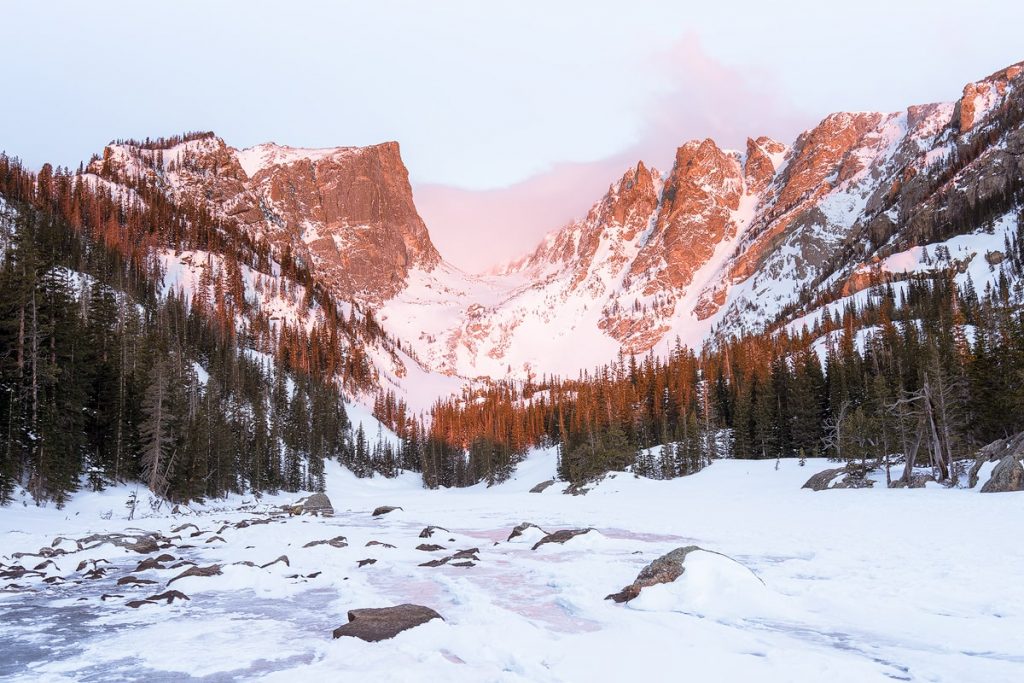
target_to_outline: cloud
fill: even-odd
[[[637,66],[661,74],[665,89],[654,94],[641,113],[641,135],[632,145],[609,157],[592,162],[555,164],[548,170],[508,187],[486,190],[471,190],[443,185],[422,183],[413,185],[417,205],[441,254],[451,263],[470,272],[480,272],[529,252],[547,233],[584,214],[624,172],[640,159],[666,173],[670,168],[676,148],[689,139],[712,137],[723,147],[744,149],[746,137],[769,135],[788,143],[803,129],[813,123],[810,116],[794,110],[772,85],[772,76],[762,70],[727,66],[708,55],[695,36],[687,36],[665,52],[655,54]]]

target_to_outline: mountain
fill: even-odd
[[[616,180],[585,216],[548,235],[535,250],[496,275],[469,275],[442,261],[417,210],[396,142],[361,148],[297,149],[270,143],[239,151],[211,133],[163,143],[124,142],[110,145],[87,168],[88,176],[121,188],[143,178],[177,204],[195,203],[252,238],[268,241],[277,256],[302,263],[335,300],[371,309],[393,343],[368,350],[377,381],[397,390],[422,409],[437,395],[455,390],[463,379],[572,375],[622,354],[666,353],[677,341],[696,348],[713,336],[757,330],[795,320],[807,321],[834,299],[855,294],[882,277],[930,268],[909,249],[980,229],[980,207],[989,212],[1020,178],[1021,63],[966,86],[957,102],[913,106],[895,113],[861,112],[832,114],[788,145],[764,136],[750,139],[743,151],[724,150],[711,139],[686,142],[677,150],[672,168],[664,174],[639,162]],[[996,276],[982,252],[1001,242],[1003,233],[969,240],[987,248],[957,257],[981,287]]]
[[[672,170],[663,175],[641,163],[628,170],[584,216],[548,236],[536,250],[495,276],[470,277],[448,266],[411,270],[407,286],[379,310],[383,327],[416,346],[420,357],[432,370],[465,376],[526,377],[546,373],[573,374],[624,353],[637,354],[666,349],[677,339],[696,348],[714,334],[756,330],[813,313],[829,300],[855,294],[884,275],[891,278],[930,268],[913,249],[960,234],[986,232],[966,241],[959,268],[972,274],[978,288],[997,277],[986,252],[1000,248],[1012,220],[989,236],[982,219],[997,219],[1011,209],[1010,198],[1022,177],[1022,63],[966,86],[958,102],[913,106],[895,113],[860,112],[831,114],[789,145],[764,137],[749,140],[744,151],[723,150],[712,140],[690,141],[678,148]]]
[[[316,150],[291,148],[270,143],[242,150],[229,147],[222,139],[210,134],[171,144],[123,143],[110,145],[86,170],[114,183],[127,178],[147,178],[177,203],[203,203],[215,216],[236,221],[243,231],[267,238],[276,248],[308,263],[337,299],[379,304],[398,292],[411,268],[431,269],[441,260],[415,207],[407,172],[395,141],[366,147],[344,147]]]

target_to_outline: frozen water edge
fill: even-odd
[[[254,518],[252,512],[211,512],[191,517],[156,517],[133,521],[100,520],[85,494],[71,504],[80,513],[18,508],[0,509],[0,555],[46,547],[54,537],[132,526],[164,532],[190,521],[206,532],[175,557],[225,565],[223,576],[185,578],[170,585],[191,596],[191,602],[128,608],[124,602],[158,592],[180,570],[143,572],[136,575],[161,582],[148,587],[115,586],[143,556],[106,546],[94,551],[117,566],[106,577],[77,586],[34,584],[39,593],[0,593],[0,678],[14,680],[323,680],[361,676],[369,680],[566,681],[634,678],[714,680],[1019,680],[1024,669],[1024,590],[1018,579],[1024,551],[1014,540],[1024,520],[1024,501],[1015,494],[984,495],[963,489],[811,491],[798,487],[826,462],[794,463],[722,461],[692,478],[656,483],[620,473],[583,497],[526,492],[553,472],[553,453],[537,453],[524,464],[515,480],[489,490],[423,491],[413,479],[360,481],[336,467],[329,470],[328,491],[338,513],[333,519],[301,518],[222,532],[225,542],[202,543],[226,522]],[[602,599],[631,581],[646,562],[675,547],[692,543],[726,553],[752,568],[767,586],[767,597],[740,593],[727,613],[699,613],[669,600],[638,609]],[[331,638],[331,630],[345,622],[347,609],[403,603],[425,603],[445,617],[378,644]],[[529,520],[545,528],[594,527],[595,532],[533,551],[530,544],[504,543],[513,525]],[[480,550],[476,567],[419,567],[419,563],[474,546]],[[306,542],[346,535],[349,546],[301,548]],[[264,565],[284,553],[291,562],[261,569],[229,564],[245,560]],[[83,553],[54,558],[69,577]],[[383,503],[404,508],[376,519],[369,512]],[[427,540],[417,536],[427,524],[448,528]],[[415,550],[424,541],[445,546],[444,552]],[[102,602],[98,596],[112,591],[126,597]],[[375,558],[377,563],[358,569],[357,559]],[[375,539],[397,548],[365,545]],[[22,558],[30,569],[39,558]]]

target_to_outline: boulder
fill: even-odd
[[[445,549],[444,547],[436,544],[421,544],[416,547],[416,549],[421,551],[432,552]]]
[[[973,488],[977,485],[981,468],[988,462],[999,462],[1009,455],[1015,456],[1018,461],[1024,456],[1024,431],[1006,439],[999,439],[983,447],[977,452],[974,462],[969,471],[968,487]]]
[[[290,567],[290,563],[289,559],[287,555],[282,555],[272,561],[262,565],[259,565],[259,568],[264,569],[278,563],[282,563]]]
[[[814,491],[820,491],[829,488],[829,484],[838,476],[845,471],[845,468],[834,468],[825,470],[812,475],[802,487]]]
[[[329,545],[336,548],[344,548],[348,546],[346,537],[342,536],[338,536],[331,539],[312,541],[305,544],[302,548],[308,548],[320,545]]]
[[[927,474],[915,474],[911,476],[909,481],[898,479],[892,481],[889,486],[891,488],[924,488],[928,482],[935,482],[934,476]]]
[[[365,559],[359,560],[357,562],[359,568],[369,565],[376,564],[377,560],[373,558],[369,558]]]
[[[443,619],[440,614],[428,607],[411,604],[404,604],[396,606],[383,608],[354,609],[348,612],[349,622],[333,631],[333,638],[355,637],[368,642],[377,642],[389,639],[404,631],[426,623],[434,619]]]
[[[673,582],[685,573],[686,569],[685,563],[688,556],[695,552],[711,553],[731,561],[736,561],[723,554],[707,550],[695,545],[677,548],[653,561],[641,570],[633,582],[618,592],[606,596],[605,600],[612,600],[618,603],[628,602],[638,597],[643,589],[651,586]]]
[[[373,511],[372,516],[376,517],[384,515],[392,512],[396,510],[401,510],[404,508],[393,506],[379,506]]]
[[[175,581],[185,578],[194,576],[203,577],[209,577],[222,574],[221,565],[214,564],[207,567],[193,566],[168,581],[168,586]]]
[[[851,462],[841,468],[828,469],[811,476],[802,488],[806,488],[816,491],[831,489],[868,488],[873,487],[874,481],[867,478],[868,468],[858,463]],[[840,476],[844,477],[833,483],[836,478]]]
[[[531,548],[536,551],[541,545],[552,543],[563,544],[574,537],[588,533],[593,529],[588,528],[583,529],[565,529],[550,533],[544,537]]]
[[[132,575],[128,575],[121,578],[117,581],[117,585],[144,585],[157,583],[156,581],[147,579],[141,579]]]
[[[154,602],[165,601],[166,604],[172,604],[174,600],[191,600],[188,596],[177,590],[172,589],[160,594],[152,595],[144,599],[147,601]]]
[[[993,470],[990,478],[981,489],[981,493],[998,492],[1011,492],[1024,490],[1024,468],[1015,453],[1003,456]]]
[[[554,480],[548,480],[543,482],[539,483],[530,489],[529,493],[541,493],[554,484]]]
[[[437,530],[445,531],[450,533],[448,529],[442,527],[436,526],[428,526],[422,530],[419,535],[419,538],[431,538]]]
[[[507,539],[507,541],[511,541],[516,538],[523,536],[529,529],[536,529],[546,536],[548,533],[538,526],[529,522],[524,522],[514,527]]]
[[[331,501],[325,493],[314,493],[302,502],[302,506],[304,514],[311,514],[317,516],[333,516],[334,510]]]

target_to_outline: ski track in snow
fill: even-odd
[[[77,495],[65,510],[17,505],[0,510],[0,561],[32,568],[43,558],[8,559],[13,552],[34,552],[58,536],[79,538],[89,533],[141,529],[165,533],[191,522],[205,533],[178,541],[195,547],[162,551],[203,565],[223,564],[223,576],[182,578],[172,584],[192,600],[130,609],[124,603],[158,592],[184,568],[137,572],[160,583],[136,587],[115,585],[145,556],[110,545],[57,557],[45,573],[71,579],[51,586],[27,577],[16,581],[33,591],[0,593],[0,679],[17,681],[198,680],[332,680],[561,681],[606,680],[925,681],[1017,681],[1024,672],[1024,593],[1019,582],[1024,550],[1016,541],[1024,515],[1019,496],[953,489],[801,491],[805,479],[832,463],[762,462],[724,460],[691,477],[658,483],[619,473],[581,497],[561,495],[559,483],[538,495],[527,490],[554,473],[555,453],[534,451],[512,480],[496,487],[427,492],[410,473],[393,480],[358,480],[334,463],[328,463],[328,492],[336,511],[334,518],[295,517],[220,533],[225,541],[204,542],[224,524],[265,515],[238,510],[243,498],[213,502],[196,514],[125,518],[126,487]],[[693,544],[725,553],[749,567],[761,581],[731,582],[690,569],[689,580],[652,588],[625,606],[602,599],[632,581],[644,564],[676,547]],[[445,617],[378,644],[330,637],[349,609],[405,603],[430,605]],[[594,532],[531,551],[536,535],[506,543],[511,528],[524,520],[545,528],[594,527]],[[480,561],[475,567],[419,567],[419,563],[478,547]],[[105,577],[73,585],[79,560],[109,558],[112,569]],[[302,545],[341,535],[349,540],[346,548]],[[257,506],[264,511],[298,496],[266,496]],[[263,565],[284,554],[291,562],[262,568],[230,564],[247,560]],[[370,511],[385,504],[404,508],[375,519]],[[446,527],[427,540],[418,536],[426,525]],[[443,551],[416,551],[421,542],[443,545]],[[376,565],[356,567],[363,558],[376,558]],[[365,546],[374,539],[397,547]],[[125,596],[102,602],[104,592]]]

